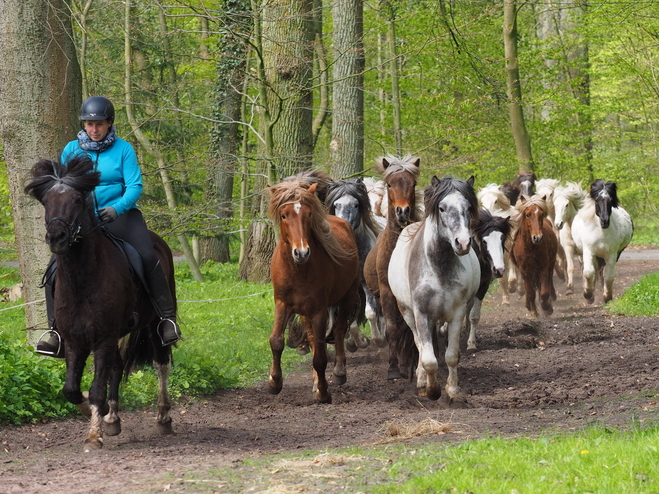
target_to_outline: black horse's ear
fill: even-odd
[[[411,163],[417,167],[420,167],[420,158],[417,158]]]
[[[438,185],[440,183],[440,179],[438,177],[434,176],[433,176],[431,180],[431,184],[434,186]]]
[[[469,179],[467,180],[468,186],[469,184],[472,188],[473,187],[475,182],[475,178],[474,175],[471,175]]]

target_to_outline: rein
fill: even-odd
[[[81,235],[82,225],[77,222],[79,216],[82,211],[82,208],[75,217],[73,221],[70,223],[66,220],[60,217],[54,217],[47,221],[45,225],[46,229],[54,222],[57,221],[64,223],[69,233],[68,243],[69,247],[73,244],[78,242],[95,230],[101,227],[107,223],[106,220],[98,222],[96,226],[95,226],[85,233]]]

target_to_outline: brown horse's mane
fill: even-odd
[[[385,182],[386,182],[389,176],[393,174],[405,171],[411,174],[416,178],[418,178],[420,173],[420,167],[414,163],[419,159],[416,157],[408,154],[401,158],[400,158],[390,154],[389,155],[377,158],[375,162],[374,168],[382,177]],[[387,168],[384,167],[383,160],[386,160],[389,164]]]
[[[542,209],[545,214],[547,214],[548,210],[547,202],[544,198],[544,196],[532,195],[534,196],[526,197],[523,202],[520,195],[520,200],[512,209],[513,214],[511,215],[512,219],[517,223],[515,224],[520,224],[524,212],[527,208],[532,206],[536,206]]]
[[[313,184],[302,178],[288,177],[275,186],[269,188],[271,195],[268,211],[269,216],[277,228],[281,228],[281,218],[279,214],[280,208],[287,204],[299,202],[311,208],[311,231],[315,238],[322,244],[328,255],[335,263],[342,264],[342,260],[351,258],[356,255],[356,251],[344,248],[332,231],[329,224],[325,207],[316,194],[310,193],[308,188]]]

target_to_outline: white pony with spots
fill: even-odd
[[[602,278],[604,283],[604,303],[611,301],[613,294],[612,290],[615,266],[620,255],[632,239],[634,228],[632,220],[626,210],[619,205],[616,182],[605,182],[601,178],[591,184],[590,191],[583,208],[579,211],[574,219],[572,227],[572,233],[577,251],[582,254],[583,264],[584,289],[583,294],[588,303],[593,303],[596,278]]]
[[[390,287],[396,299],[402,315],[411,330],[419,357],[416,374],[418,394],[436,400],[441,396],[441,388],[437,378],[438,362],[433,343],[436,329],[448,322],[448,338],[445,355],[449,373],[446,385],[446,393],[449,401],[458,404],[465,401],[458,385],[457,367],[459,359],[459,340],[463,322],[480,285],[481,273],[478,259],[472,247],[471,223],[476,221],[478,213],[476,195],[473,189],[473,176],[467,181],[458,179],[433,177],[431,185],[425,189],[426,215],[422,221],[408,226],[402,232],[391,257],[388,272]]]

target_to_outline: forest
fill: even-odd
[[[267,259],[275,236],[264,214],[265,188],[303,169],[324,168],[336,179],[354,175],[374,176],[373,159],[386,154],[420,156],[422,187],[434,176],[476,177],[476,187],[512,180],[518,171],[534,171],[538,177],[581,182],[585,188],[596,177],[617,183],[622,204],[630,212],[639,232],[654,226],[659,193],[657,115],[659,100],[659,9],[654,1],[511,0],[499,1],[459,0],[381,0],[377,2],[304,0],[172,0],[49,0],[47,10],[36,0],[16,4],[2,0],[0,14],[4,43],[0,81],[1,138],[3,151],[0,207],[3,244],[18,241],[18,258],[25,258],[42,239],[40,211],[25,217],[31,205],[21,192],[28,168],[39,157],[58,158],[58,151],[79,131],[79,103],[89,95],[106,95],[116,104],[118,134],[135,145],[147,184],[140,205],[151,228],[161,234],[194,266],[207,260],[240,261],[240,276],[258,282],[268,278]],[[23,278],[37,278],[22,263]],[[47,57],[55,44],[62,53]],[[38,31],[37,42],[24,41]]]

